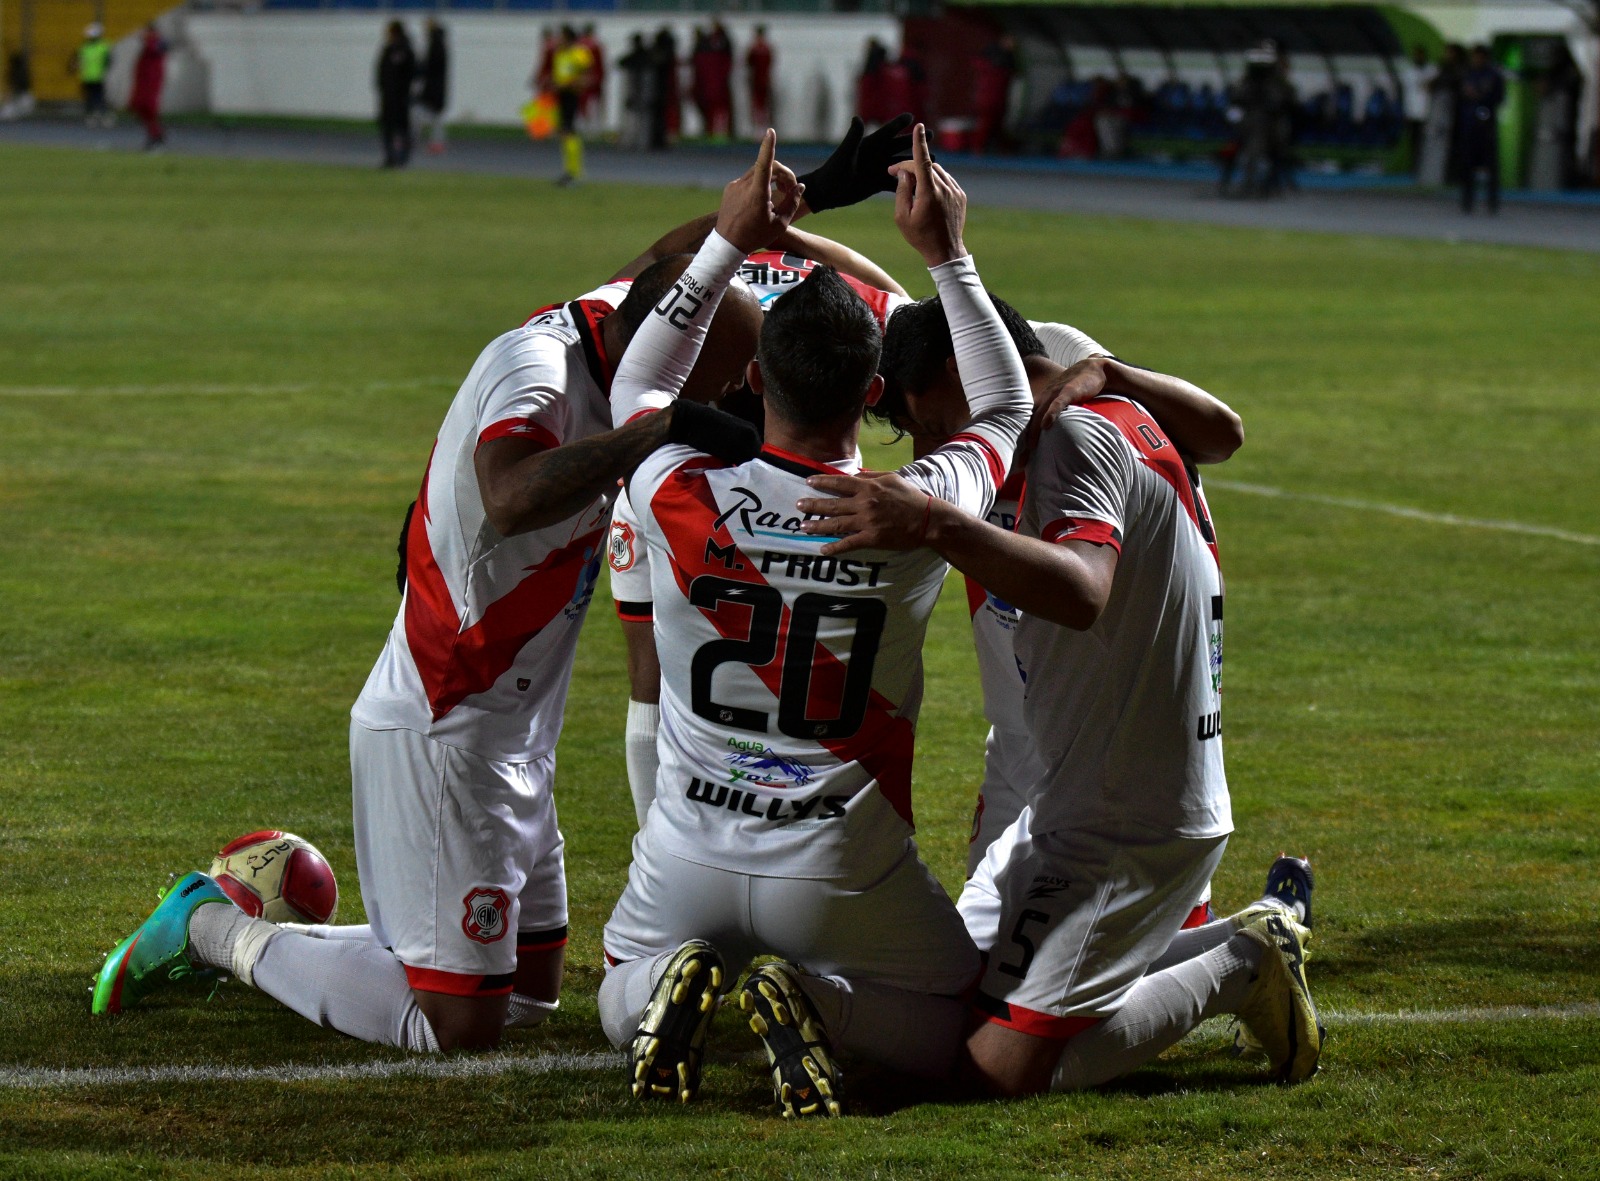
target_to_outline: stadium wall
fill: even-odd
[[[176,44],[166,110],[207,112],[222,115],[273,115],[367,119],[375,117],[374,65],[384,26],[393,14],[384,11],[170,13]],[[445,13],[453,55],[449,117],[461,123],[516,126],[531,95],[528,83],[540,53],[542,29],[565,18],[594,24],[607,58],[603,127],[614,130],[621,122],[623,85],[615,66],[636,31],[650,36],[663,25],[671,27],[686,51],[695,26],[709,19],[692,13],[566,14],[538,10],[531,13]],[[830,140],[842,135],[854,110],[856,80],[868,38],[877,37],[897,52],[902,38],[899,20],[883,15],[721,15],[736,48],[735,113],[743,133],[747,108],[742,60],[756,24],[764,24],[775,50],[773,120],[781,136],[793,140]],[[684,134],[700,134],[699,116],[684,92]],[[403,20],[420,45],[423,15],[412,13]]]

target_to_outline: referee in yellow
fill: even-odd
[[[583,144],[576,125],[581,98],[588,84],[594,68],[593,53],[579,41],[574,27],[568,25],[562,27],[559,40],[551,60],[551,80],[557,96],[563,165],[563,172],[557,183],[564,186],[574,184],[581,177],[583,162]]]

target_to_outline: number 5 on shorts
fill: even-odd
[[[1000,964],[997,971],[1018,979],[1024,979],[1037,951],[1035,944],[1024,932],[1025,925],[1031,922],[1047,923],[1051,916],[1036,910],[1024,910],[1019,916],[1011,934],[1011,941],[1022,949],[1022,958],[1019,964]]]

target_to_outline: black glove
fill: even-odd
[[[895,192],[897,182],[888,172],[889,166],[912,159],[911,135],[908,130],[915,121],[911,114],[903,113],[868,135],[859,116],[853,117],[849,131],[827,160],[816,169],[797,178],[806,185],[803,199],[813,213],[858,203],[879,192]]]
[[[754,458],[760,450],[761,438],[755,427],[746,421],[712,407],[678,398],[672,405],[668,437],[668,443],[686,445],[731,464],[741,464]]]

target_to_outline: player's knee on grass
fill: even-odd
[[[517,964],[513,979],[513,991],[517,994],[552,1004],[559,1000],[564,969],[565,937],[558,946],[533,949],[518,948]]]
[[[1060,1039],[1042,1037],[1006,1027],[990,1021],[983,1021],[968,1036],[963,1073],[968,1084],[982,1093],[1003,1097],[1014,1097],[1043,1093],[1049,1090],[1056,1066],[1061,1056],[1063,1043]]]
[[[491,996],[459,996],[413,989],[413,995],[432,1028],[441,1051],[494,1049],[499,1045],[508,1013],[510,997],[506,994]]]

